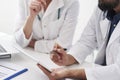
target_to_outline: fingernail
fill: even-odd
[[[55,76],[55,73],[51,73],[52,76]]]
[[[60,49],[57,49],[58,52],[60,52]]]

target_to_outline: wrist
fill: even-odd
[[[85,70],[83,69],[69,69],[67,73],[68,73],[67,76],[67,77],[75,79],[86,80],[87,80],[86,77]]]
[[[30,20],[34,20],[35,18],[35,16],[33,16],[29,15],[28,18]]]
[[[70,78],[72,74],[71,71],[71,69],[67,68],[65,74],[64,73],[64,78]]]
[[[35,46],[35,44],[36,40],[31,40],[29,44],[29,48],[30,47],[34,48]]]
[[[71,55],[68,54],[68,65],[70,65],[78,63],[75,58]]]

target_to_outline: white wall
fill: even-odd
[[[87,24],[89,20],[89,18],[90,18],[92,14],[95,9],[96,5],[97,7],[98,0],[79,0],[80,2],[80,10],[79,15],[78,22],[75,33],[73,44],[78,40],[81,34],[84,29],[84,28]]]
[[[3,32],[11,34],[13,33],[14,23],[17,11],[17,0],[1,0],[0,3],[0,32]],[[78,40],[82,31],[84,27],[87,23],[87,22],[91,15],[93,11],[96,4],[97,4],[97,0],[80,0],[80,13],[78,25],[76,29],[76,31],[74,39],[74,43]]]
[[[0,0],[0,32],[4,32],[10,34],[14,33],[13,32],[13,29],[15,18],[16,13],[17,11],[16,12],[17,8],[17,0]]]

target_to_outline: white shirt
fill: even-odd
[[[26,39],[23,30],[23,28],[26,18],[29,14],[29,6],[30,0],[19,0],[19,10],[16,22],[15,38],[17,43],[21,46],[24,47],[28,46],[28,45],[32,38],[37,40],[35,44],[35,50],[41,52],[49,53],[53,48],[54,44],[57,43],[61,45],[63,47],[69,49],[72,43],[72,41],[75,29],[77,22],[77,18],[79,10],[79,4],[78,0],[52,0],[52,1],[49,5],[46,11],[40,21],[36,15],[36,17],[33,24],[33,31],[31,36],[30,39]],[[60,9],[60,17],[58,20],[58,11]],[[38,14],[41,15],[41,12]],[[44,36],[44,40],[43,38]]]

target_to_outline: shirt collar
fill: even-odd
[[[120,20],[120,13],[116,14],[116,12],[114,10],[110,10],[107,12],[107,16],[106,16],[108,20],[113,21],[113,20],[118,21]]]

